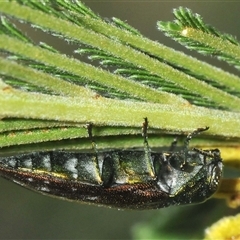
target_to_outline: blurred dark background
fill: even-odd
[[[153,217],[159,216],[159,221],[169,215],[173,208],[151,211],[120,211],[116,209],[103,208],[70,202],[48,197],[42,195],[25,189],[5,180],[0,178],[0,238],[3,239],[131,239],[131,230],[139,221],[147,221]],[[186,50],[181,46],[173,41],[163,36],[163,34],[157,30],[156,23],[158,20],[169,21],[173,20],[172,9],[181,6],[188,7],[194,12],[198,13],[203,17],[204,21],[222,31],[236,36],[240,38],[239,24],[240,18],[239,14],[240,2],[224,1],[162,1],[113,1],[82,1],[88,6],[103,17],[110,18],[114,16],[126,21],[131,25],[139,30],[144,35],[149,38],[181,51],[190,52]],[[63,52],[70,55],[76,47],[68,45],[61,41],[57,42],[55,38],[47,37],[38,31],[33,30],[27,33],[36,41],[44,41],[55,46]],[[222,201],[218,202],[210,200],[206,205],[202,205],[201,209],[211,209],[217,205],[224,209],[225,203]],[[192,221],[192,217],[196,219],[197,215],[184,218],[181,219],[181,226],[187,226]],[[207,60],[216,64],[233,72],[234,70],[226,64],[220,63],[207,57]],[[183,207],[187,212],[193,207]],[[193,55],[205,60],[205,58],[197,54]],[[210,217],[206,210],[206,218]],[[176,219],[171,220],[176,224]],[[223,210],[220,214],[224,214]]]

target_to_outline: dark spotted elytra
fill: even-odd
[[[60,151],[36,152],[7,157],[0,157],[0,175],[20,185],[45,194],[76,201],[119,208],[138,209],[154,209],[166,207],[172,205],[190,204],[203,202],[213,194],[217,190],[222,174],[223,163],[218,149],[205,150],[195,149],[189,149],[188,145],[192,137],[197,134],[209,128],[199,128],[188,135],[181,151],[174,151],[174,147],[175,143],[173,143],[169,152],[155,152],[150,150],[147,140],[147,127],[148,123],[146,118],[143,125],[144,147],[142,150],[117,150],[97,152],[94,142],[92,140],[94,151],[87,153],[83,153]],[[90,138],[92,138],[91,124],[88,129]]]

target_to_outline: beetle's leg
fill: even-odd
[[[184,143],[184,152],[185,156],[183,165],[186,164],[186,160],[188,155],[189,147],[189,143],[193,137],[194,136],[200,133],[201,132],[205,131],[209,129],[209,127],[204,127],[206,128],[199,128],[193,131],[192,133],[188,134],[188,135]]]
[[[91,140],[92,148],[93,149],[95,154],[96,154],[96,158],[97,156],[97,148],[96,143],[93,137],[92,132],[93,125],[94,124],[90,123],[88,125],[87,123],[87,128],[89,139]]]
[[[97,145],[93,137],[92,132],[93,125],[94,124],[91,123],[87,124],[87,129],[89,137],[90,141],[91,139],[92,148],[94,152],[94,160],[96,163],[98,170],[99,171],[100,171],[99,166],[98,156]]]
[[[205,131],[209,129],[209,127],[204,127],[206,128],[199,128],[193,131],[192,133],[188,134],[187,138],[186,139],[184,144],[184,148],[185,152],[188,151],[189,145],[189,143],[193,136],[199,134],[201,132]]]
[[[207,156],[215,159],[219,159],[220,153],[219,155],[219,151],[218,149],[210,150],[205,150],[194,148],[193,149],[193,150],[205,156]],[[206,159],[204,159],[204,164],[206,164]]]
[[[175,137],[170,146],[169,151],[170,152],[174,151],[177,145],[177,137]]]
[[[148,121],[147,117],[145,118],[144,119],[142,130],[142,135],[144,139],[144,148],[148,153],[150,150],[147,138],[148,138],[147,133],[148,125]]]

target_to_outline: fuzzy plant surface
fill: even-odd
[[[79,1],[54,0],[37,1],[27,0],[9,1],[0,1],[0,120],[0,155],[17,153],[35,150],[68,149],[86,150],[92,148],[86,127],[89,123],[93,123],[93,133],[99,149],[131,148],[144,146],[141,135],[143,118],[147,117],[149,121],[148,135],[151,147],[168,147],[174,137],[179,134],[179,140],[183,135],[201,127],[210,126],[209,130],[198,136],[191,145],[205,147],[216,147],[220,149],[226,166],[240,168],[239,146],[240,132],[240,77],[209,64],[144,37],[139,31],[117,18],[106,21]],[[204,22],[200,15],[194,13],[189,9],[181,7],[173,10],[175,18],[172,22],[159,21],[157,25],[159,30],[186,47],[205,55],[209,55],[240,69],[240,48],[238,40],[231,35],[222,33]],[[46,43],[33,41],[18,27],[25,24],[45,33],[77,46],[72,56],[67,56]],[[239,179],[235,179],[222,184],[216,197],[227,198],[240,194]],[[148,227],[141,225],[134,234],[137,239],[155,237],[159,235]],[[165,224],[169,221],[166,217]],[[86,55],[88,60],[84,61]]]

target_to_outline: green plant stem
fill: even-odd
[[[15,117],[24,118],[43,119],[61,121],[67,121],[85,124],[91,122],[96,126],[100,125],[141,127],[143,117],[148,117],[152,128],[160,129],[164,127],[166,130],[190,132],[200,126],[213,126],[207,133],[212,135],[221,133],[222,136],[240,137],[240,114],[223,111],[211,110],[199,107],[192,107],[184,105],[175,107],[167,105],[148,103],[131,102],[100,98],[96,99],[62,97],[58,96],[52,96],[41,94],[25,93],[9,88],[0,92],[1,117]]]
[[[221,106],[229,108],[233,110],[238,110],[240,105],[240,99],[230,95],[205,83],[176,70],[166,64],[162,63],[147,56],[127,46],[125,46],[113,40],[88,30],[83,27],[74,25],[62,20],[34,10],[19,5],[14,2],[9,3],[0,3],[1,11],[29,21],[45,28],[57,32],[62,33],[69,38],[78,40],[96,47],[98,47],[104,50],[136,65],[137,66],[142,67],[153,73],[162,77],[163,78],[176,83],[183,87],[203,96],[208,92],[209,99],[217,103]],[[122,86],[126,84],[119,84]]]
[[[71,125],[71,123],[67,123],[54,121],[49,121],[45,120],[45,121],[33,119],[5,119],[0,121],[0,133],[10,131],[34,129],[42,128],[59,127],[63,127]]]
[[[37,131],[32,129],[29,129],[25,131],[15,131],[17,132],[12,131],[8,134],[3,134],[1,137],[0,147],[12,146],[17,145],[30,144],[46,142],[54,141],[58,140],[59,141],[63,139],[71,139],[80,137],[84,137],[86,138],[88,137],[86,129],[82,127],[68,128],[66,128],[66,130],[63,126],[62,128],[56,128],[48,130],[48,128],[38,129]],[[90,141],[88,138],[89,146],[90,147],[91,146]]]
[[[4,59],[0,57],[0,64],[1,72],[9,76],[17,78],[35,85],[36,86],[40,86],[53,91],[54,93],[61,94],[61,95],[75,97],[73,96],[84,97],[93,97],[97,94],[88,89],[62,80],[58,78],[54,77],[49,74],[44,73],[33,69],[29,67],[20,65],[15,62]]]
[[[195,73],[201,72],[206,78],[224,85],[236,91],[240,91],[240,78],[234,75],[213,66],[204,62],[198,60],[181,52],[175,51],[171,48],[169,48],[155,41],[149,39],[142,36],[137,36],[128,31],[126,31],[115,26],[105,22],[99,18],[91,18],[87,16],[77,15],[78,20],[79,19],[81,26],[85,26],[86,29],[91,29],[98,33],[99,33],[110,38],[116,38],[120,41],[128,44],[135,47],[140,50],[165,60],[178,66],[181,66]],[[158,22],[158,25],[161,25],[161,22]]]
[[[183,36],[193,40],[199,42],[199,44],[207,45],[207,46],[212,48],[216,50],[217,52],[221,52],[221,54],[224,54],[229,56],[237,60],[237,58],[240,62],[240,47],[235,45],[231,43],[227,40],[222,39],[218,39],[220,38],[215,36],[214,35],[203,32],[197,29],[190,28],[186,28],[181,32]],[[239,85],[239,80],[238,83]]]
[[[58,53],[54,53],[44,49],[25,43],[13,38],[9,37],[3,34],[0,39],[0,48],[10,51],[16,54],[22,55],[29,58],[36,60],[49,65],[54,66],[63,70],[79,76],[80,77],[87,77],[90,81],[94,81],[107,86],[112,87],[120,91],[126,92],[133,96],[151,101],[160,103],[171,104],[186,103],[186,101],[181,98],[169,93],[158,91],[122,77],[115,75],[87,64],[74,59],[71,59],[63,55]],[[65,87],[60,88],[60,85],[54,86],[53,83],[48,83],[47,79],[43,81],[48,84],[52,86],[50,88],[59,87],[58,92],[66,91]],[[30,77],[28,81],[31,81]]]
[[[14,132],[14,131],[9,134],[2,135],[0,145],[1,148],[0,155],[5,155],[6,152],[12,153],[16,150],[17,155],[22,151],[43,151],[61,149],[74,151],[79,150],[92,150],[92,146],[85,127],[81,126],[82,127],[75,127],[58,129],[41,129],[37,131],[27,130],[29,131]],[[94,138],[97,144],[98,150],[115,149],[125,149],[142,148],[144,145],[140,127],[133,130],[125,127],[120,129],[101,127],[99,128],[94,128]],[[209,138],[206,143],[206,138],[203,139],[204,136],[199,136],[191,142],[191,148],[196,147],[201,149],[202,148],[220,148],[222,154],[223,152],[221,146],[231,145],[224,148],[230,151],[238,144],[231,142],[225,142]],[[167,151],[176,134],[169,135],[152,134],[150,130],[148,142],[153,151],[160,148]],[[238,158],[235,158],[233,162],[232,160],[222,156],[225,165],[231,167],[239,166]],[[58,141],[57,145],[54,141]]]
[[[86,28],[93,29],[98,32],[106,36],[110,36],[118,39],[123,42],[131,45],[142,51],[150,54],[165,60],[178,66],[188,69],[194,73],[200,73],[208,79],[223,84],[228,87],[237,91],[240,91],[240,78],[236,76],[204,62],[198,60],[181,52],[176,51],[157,42],[151,40],[147,38],[136,36],[136,35],[113,26],[106,23],[101,20],[91,18],[83,16],[77,16],[81,19],[81,23],[85,25]]]

